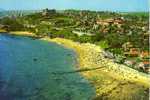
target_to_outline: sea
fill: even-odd
[[[0,100],[91,100],[95,95],[95,90],[91,83],[81,75],[81,73],[76,72],[77,68],[77,62],[76,53],[72,50],[64,47],[55,43],[27,37],[9,35],[5,33],[1,33],[0,36]]]

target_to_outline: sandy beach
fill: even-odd
[[[0,29],[1,34],[2,32],[6,32],[6,30],[2,29]]]
[[[89,44],[89,43],[82,44],[65,39],[58,38],[52,39],[46,38],[41,39],[44,40],[57,43],[66,47],[72,49],[77,53],[78,57],[79,67],[77,70],[81,70],[81,75],[82,74],[85,77],[94,85],[96,90],[97,98],[96,100],[98,100],[102,97],[101,96],[107,95],[108,98],[112,100],[118,100],[117,96],[120,96],[120,99],[126,98],[126,100],[130,100],[133,95],[135,95],[134,93],[138,92],[142,89],[145,89],[149,87],[149,80],[148,75],[141,73],[124,65],[118,64],[113,62],[112,60],[104,58],[103,54],[102,56],[102,52],[103,50],[99,47],[93,44]],[[121,93],[117,93],[117,91],[121,91],[122,89],[122,92]],[[109,93],[111,92],[112,94],[110,95]],[[126,96],[124,95],[123,97],[123,94],[126,94]],[[86,68],[86,71],[82,71],[83,70],[85,70]]]
[[[85,43],[86,44],[81,44],[77,42],[74,42],[70,40],[59,38],[51,39],[47,37],[42,38],[40,39],[46,41],[54,42],[60,45],[62,45],[68,48],[73,49],[76,53],[78,57],[77,59],[79,64],[79,67],[77,68],[77,72],[80,72],[83,76],[89,80],[91,84],[95,87],[96,95],[96,96],[95,100],[100,100],[100,98],[102,98],[112,100],[138,100],[135,98],[145,98],[147,94],[147,93],[144,92],[149,88],[149,77],[148,75],[137,71],[124,65],[119,64],[115,63],[111,60],[106,58],[102,55],[103,50],[100,47],[93,44]],[[10,33],[13,34],[18,34],[18,33]],[[19,35],[21,35],[21,33],[19,33]],[[24,36],[26,33],[23,34],[23,35]],[[143,100],[145,99],[140,99]]]

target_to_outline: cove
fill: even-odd
[[[12,36],[4,34],[0,34],[0,99],[3,100],[91,100],[94,96],[95,95],[95,91],[91,84],[84,78],[82,77],[80,73],[65,73],[67,72],[71,72],[75,70],[76,70],[76,54],[71,50],[63,47],[54,43],[25,37],[16,36]]]

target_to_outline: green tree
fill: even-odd
[[[100,47],[104,49],[109,48],[109,45],[107,40],[102,40],[104,41],[101,41],[97,43],[96,44],[100,46]]]
[[[7,30],[12,31],[19,31],[24,30],[24,26],[19,22],[15,19],[7,17],[3,18],[0,22],[0,24],[7,26]]]
[[[82,43],[85,43],[90,42],[91,44],[92,40],[91,36],[89,36],[85,34],[79,37],[79,41]]]

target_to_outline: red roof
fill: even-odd
[[[150,62],[148,61],[143,61],[143,64],[150,64]]]
[[[141,54],[143,57],[148,56],[149,56],[150,53],[147,51],[142,51]]]

